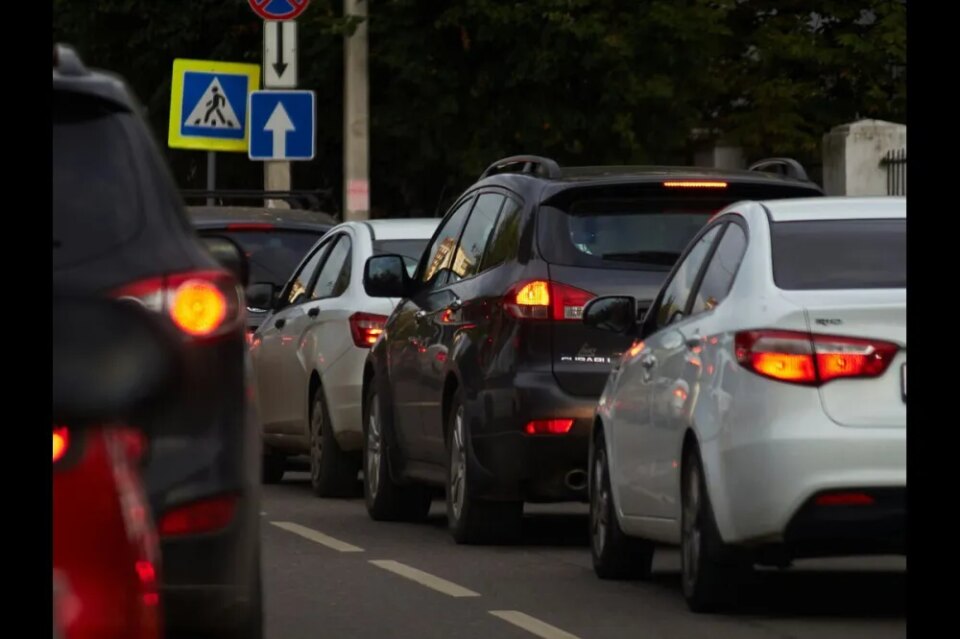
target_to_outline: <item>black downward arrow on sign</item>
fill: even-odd
[[[278,57],[277,62],[273,64],[273,65],[278,77],[282,77],[288,64],[284,63],[283,26],[284,22],[275,22],[278,31],[277,35]]]

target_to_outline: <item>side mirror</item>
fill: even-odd
[[[140,306],[127,302],[54,298],[52,338],[53,350],[53,419],[76,427],[83,424],[123,421],[140,425],[140,417],[166,399],[167,392],[179,377],[178,341],[169,328],[161,324],[156,316]]]
[[[412,281],[409,276],[403,258],[399,255],[382,255],[369,258],[365,263],[363,279],[364,288],[367,294],[372,297],[407,298],[412,288]]]
[[[208,251],[223,267],[233,274],[241,286],[247,287],[249,279],[249,262],[244,252],[235,242],[227,238],[218,236],[204,236],[202,240]]]
[[[633,335],[637,330],[638,315],[637,310],[637,301],[631,296],[605,296],[593,299],[584,308],[582,320],[585,325],[595,328],[625,335]]]
[[[260,282],[249,286],[246,290],[247,305],[252,308],[266,311],[271,310],[276,306],[276,299],[279,289],[275,284],[267,282]]]

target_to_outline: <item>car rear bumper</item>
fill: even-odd
[[[749,544],[782,543],[827,547],[833,538],[848,545],[859,541],[867,551],[872,539],[890,538],[889,527],[903,526],[904,500],[885,497],[882,502],[850,508],[838,506],[814,507],[810,500],[827,491],[878,491],[882,494],[904,494],[906,485],[906,428],[852,428],[838,426],[824,415],[808,410],[802,414],[786,414],[774,419],[774,425],[752,429],[750,434],[743,434],[748,428],[744,423],[736,440],[721,436],[701,445],[712,505],[721,536],[728,543]]]
[[[323,371],[323,381],[327,404],[336,440],[341,449],[347,451],[360,450],[363,444],[362,423],[362,379],[365,362],[369,351],[351,345],[344,354]]]
[[[510,389],[489,389],[480,392],[476,402],[471,402],[469,416],[471,427],[473,455],[483,497],[495,499],[518,499],[543,502],[581,500],[586,498],[586,469],[589,444],[597,398],[572,396],[559,388],[551,372],[540,373],[519,373]],[[570,432],[562,435],[526,435],[523,427],[532,419],[570,418],[575,420]]]

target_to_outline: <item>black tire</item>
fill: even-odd
[[[594,571],[599,578],[612,580],[627,579],[646,579],[650,578],[655,548],[655,544],[649,541],[628,536],[621,528],[615,512],[611,488],[608,460],[603,432],[598,428],[591,451],[589,471],[591,553]]]
[[[359,495],[360,486],[358,480],[361,460],[360,455],[343,451],[335,440],[328,411],[325,404],[323,390],[318,385],[311,398],[310,423],[310,466],[311,488],[317,497],[353,497]]]
[[[501,544],[518,542],[522,535],[523,501],[488,501],[479,499],[476,495],[475,473],[470,451],[468,426],[465,419],[462,401],[456,395],[448,411],[447,446],[448,452],[447,479],[445,489],[448,527],[457,544]]]
[[[286,470],[286,458],[280,454],[270,451],[265,451],[262,460],[262,482],[265,484],[276,484],[281,482]]]
[[[682,482],[681,553],[683,592],[689,607],[694,612],[718,612],[726,609],[735,603],[738,586],[744,582],[752,567],[751,562],[735,549],[724,544],[718,530],[706,486],[701,459],[696,449],[690,449],[684,457]]]
[[[381,419],[381,408],[373,379],[366,391],[366,398],[364,411],[363,482],[364,496],[369,517],[377,521],[422,521],[427,518],[432,499],[430,492],[426,487],[418,485],[402,485],[394,481],[390,469],[390,456],[388,452],[388,438],[384,437],[384,430],[389,427],[389,420]]]

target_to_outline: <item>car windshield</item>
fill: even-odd
[[[428,239],[400,239],[396,240],[378,240],[374,241],[374,255],[393,254],[397,254],[402,256],[408,273],[411,277],[416,269],[422,254],[428,242]]]
[[[779,222],[771,224],[773,272],[776,285],[781,289],[798,290],[906,288],[906,219],[856,219],[852,220],[822,220]]]
[[[268,282],[281,287],[288,279],[310,249],[321,236],[322,232],[299,231],[278,229],[272,230],[236,230],[204,229],[199,234],[206,236],[214,235],[228,238],[237,243],[245,253],[249,262],[249,279],[250,283]]]

